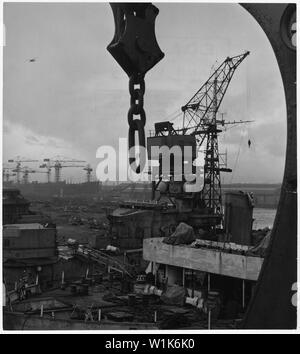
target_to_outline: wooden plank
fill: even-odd
[[[257,280],[258,278],[263,261],[263,258],[228,253],[217,250],[194,248],[185,245],[175,246],[169,245],[162,242],[162,238],[153,238],[149,239],[145,239],[143,247],[143,258],[148,261],[202,271],[237,278],[248,280]]]

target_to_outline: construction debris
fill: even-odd
[[[194,240],[195,242],[195,235],[193,227],[190,226],[185,223],[181,222],[176,228],[175,232],[169,237],[164,238],[163,242],[167,244],[177,245],[184,244],[191,244]]]

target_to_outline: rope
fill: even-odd
[[[230,183],[232,183],[232,182],[236,168],[238,161],[240,153],[241,147],[243,136],[242,134],[241,136],[240,142],[239,144],[239,148],[236,158],[233,170],[231,177]]]
[[[251,95],[249,81],[249,70],[248,61],[246,61],[246,117],[249,121],[250,113],[250,107],[249,100],[251,104]]]
[[[180,109],[178,109],[172,113],[168,114],[165,118],[164,120],[173,121],[180,116],[181,116],[182,113]]]
[[[172,121],[173,121],[182,115],[182,113],[180,110],[179,113],[171,119],[169,120]]]

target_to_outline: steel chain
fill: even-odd
[[[139,74],[135,74],[130,77],[129,81],[130,103],[130,107],[128,113],[129,135],[128,134],[129,156],[129,163],[131,167],[136,173],[140,173],[144,166],[146,161],[145,150],[146,145],[145,138],[145,133],[144,129],[146,121],[146,114],[144,110],[144,100],[145,86],[144,75]],[[140,164],[141,165],[137,166],[135,157],[131,156],[134,152],[130,149],[136,146],[143,147],[142,151],[140,148]],[[136,144],[135,139],[135,134],[136,130],[138,133],[139,144]],[[140,116],[140,119],[135,119],[134,116]]]

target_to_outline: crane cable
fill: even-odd
[[[246,120],[250,120],[250,106],[249,102],[251,102],[251,94],[249,82],[249,69],[248,62],[246,62],[246,100]],[[247,127],[248,143],[248,148],[250,149],[252,144],[252,140],[250,137],[249,131],[249,127]]]
[[[181,111],[177,113],[174,117],[169,120],[171,122],[175,120],[180,116],[182,115],[182,112]]]
[[[235,160],[234,166],[232,170],[232,173],[230,183],[231,184],[233,180],[234,174],[236,170],[236,168],[239,158],[242,142],[243,136],[243,134],[241,134],[241,138],[240,139],[238,152]]]
[[[250,120],[249,119],[249,99],[250,93],[249,84],[249,80],[248,63],[246,63],[246,116],[247,114],[246,119]],[[233,171],[231,177],[230,183],[232,183],[232,182],[234,175],[238,162],[240,154],[243,137],[245,136],[245,134],[243,134],[244,129],[241,133],[241,137],[240,139],[238,152],[235,161]],[[246,122],[247,132],[246,134],[248,137],[248,144],[249,150],[251,147],[253,138],[252,141],[249,136],[249,128],[247,123]],[[229,127],[228,131],[230,129]],[[231,127],[232,128],[235,126]]]
[[[250,95],[249,80],[248,63],[246,63],[246,117],[249,121],[249,99]],[[232,183],[236,169],[238,162],[239,158],[243,139],[245,134],[243,134],[244,129],[241,134],[241,138],[240,139],[238,152],[235,160],[234,167],[232,171],[232,173],[230,183]],[[247,122],[246,124],[247,128],[248,144],[249,149],[251,148],[252,142],[252,141],[249,136],[249,130]],[[230,129],[229,127],[228,131]],[[235,126],[231,127],[232,128]]]
[[[165,118],[165,120],[173,121],[174,120],[182,113],[180,109],[178,109],[172,113],[168,114]]]

